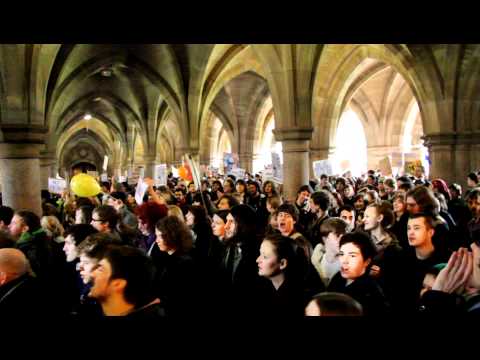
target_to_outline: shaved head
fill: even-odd
[[[17,249],[9,248],[0,249],[0,286],[7,282],[15,279],[25,274],[30,272],[30,265],[28,260],[22,251]]]

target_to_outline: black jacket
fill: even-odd
[[[32,318],[55,315],[54,308],[48,298],[48,294],[44,293],[37,279],[27,274],[7,283],[0,287],[0,318]]]
[[[403,298],[405,305],[409,312],[416,312],[419,306],[420,296],[420,292],[423,286],[423,282],[426,272],[436,265],[442,263],[447,263],[449,259],[450,253],[441,249],[439,250],[435,249],[431,256],[425,259],[418,259],[413,248],[411,248],[406,251],[406,261],[403,270],[404,275],[403,277],[405,294]]]
[[[177,251],[171,255],[159,256],[152,257],[156,266],[155,294],[161,301],[162,306],[168,316],[176,317],[185,316],[192,316],[198,311],[196,298],[201,288],[196,264],[191,256]]]
[[[364,315],[382,315],[390,312],[390,306],[386,299],[382,290],[376,281],[374,280],[366,273],[352,282],[350,285],[346,285],[346,279],[342,278],[340,271],[332,279],[328,287],[328,291],[344,293],[350,296],[362,305]]]
[[[277,290],[275,288],[270,280],[265,278],[260,278],[257,282],[257,290],[254,298],[256,306],[256,310],[254,315],[258,315],[263,317],[280,318],[286,318],[303,317],[305,307],[309,298],[301,285],[301,281],[291,280],[287,278]]]

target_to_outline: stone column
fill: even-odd
[[[155,155],[144,155],[144,167],[145,165],[144,176],[147,177],[152,177],[152,179],[154,175],[155,159]]]
[[[309,177],[310,173],[309,169],[311,166],[309,159],[309,142],[313,132],[313,128],[298,128],[294,129],[278,129],[272,130],[277,141],[282,141],[283,155],[283,193],[286,200],[294,201],[296,198],[296,194],[299,187],[309,183]]]
[[[56,177],[57,165],[55,157],[53,153],[45,153],[41,152],[39,160],[40,166],[40,185],[42,190],[48,190],[48,178],[51,177],[53,178]]]
[[[455,160],[454,151],[456,140],[454,134],[439,134],[437,135],[429,135],[424,137],[425,143],[429,150],[429,156],[431,161],[430,170],[430,179],[441,178],[450,183],[454,178],[453,169],[454,168],[453,164]]]
[[[36,144],[22,144],[0,143],[0,166],[2,169],[2,197],[3,205],[9,206],[15,210],[26,209],[33,211],[40,217],[42,214],[41,200],[40,171],[39,152],[40,146]]]
[[[241,153],[240,155],[239,153],[239,158],[240,168],[242,168],[246,170],[246,172],[252,173],[253,163],[253,154],[251,153]]]

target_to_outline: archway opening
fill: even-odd
[[[260,150],[253,162],[253,172],[256,173],[263,170],[267,167],[272,164],[272,153],[276,153],[279,154],[280,162],[283,163],[283,157],[282,142],[276,141],[273,132],[275,125],[274,117],[272,116],[266,121],[265,128],[262,134],[263,135],[260,141]]]
[[[367,171],[367,143],[364,129],[362,124],[356,113],[351,110],[347,110],[342,115],[340,119],[336,134],[335,143],[335,152],[333,158],[333,171],[337,174],[341,174],[349,170],[350,170],[353,176],[359,176]]]

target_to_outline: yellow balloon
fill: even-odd
[[[99,184],[95,179],[95,178],[89,175],[84,173],[80,173],[72,177],[70,184],[70,187],[74,194],[80,197],[89,197],[97,195],[101,192],[101,188]]]

